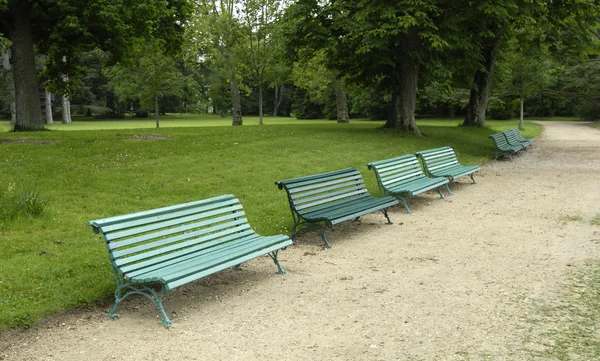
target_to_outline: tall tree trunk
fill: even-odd
[[[488,42],[483,50],[483,61],[481,64],[481,69],[478,69],[475,75],[473,86],[470,93],[470,99],[467,108],[465,119],[461,126],[468,126],[485,127],[485,115],[493,81],[493,75],[500,47],[500,39],[497,37]]]
[[[232,105],[232,125],[234,126],[243,124],[241,108],[241,100],[238,87],[238,82],[236,77],[232,75],[230,82],[231,89]]]
[[[273,116],[278,116],[279,110],[279,108],[281,104],[283,96],[284,85],[282,84],[280,85],[276,85],[274,89],[275,93],[274,95],[273,110]]]
[[[113,92],[112,91],[108,91],[106,98],[106,108],[108,108],[113,117],[117,117],[116,116],[115,97]]]
[[[67,95],[66,94],[62,96],[62,115],[63,119],[62,123],[65,124],[69,124],[71,123],[71,119],[70,102]]]
[[[15,90],[16,121],[14,127],[14,131],[40,130],[44,129],[36,70],[32,33],[31,22],[29,15],[30,5],[29,1],[15,0],[11,0],[8,5],[9,11],[13,19],[13,25],[10,31],[10,37],[12,41],[11,52],[14,67],[13,71]]]
[[[158,100],[158,96],[155,96],[155,114],[156,128],[159,128],[159,111]]]
[[[263,85],[261,84],[258,85],[259,91],[259,124],[262,125],[263,125]]]
[[[340,79],[335,79],[336,104],[337,112],[337,123],[349,123],[349,117],[347,99],[346,94],[344,90],[343,83]]]
[[[400,78],[398,84],[392,88],[392,100],[387,122],[385,123],[384,128],[390,128],[418,135],[422,135],[416,124],[415,118],[416,100],[418,73],[418,66],[411,64],[402,64],[400,68]]]
[[[524,96],[521,96],[520,99],[520,116],[519,129],[524,129]]]
[[[45,104],[46,120],[46,124],[53,124],[52,104],[51,103],[51,93],[46,90],[45,91]]]
[[[10,90],[9,91],[11,96],[10,103],[11,125],[14,125],[16,121],[16,108],[15,99],[14,82],[14,78],[11,72],[7,80],[10,84],[9,85]],[[2,62],[3,66],[7,71],[11,71],[10,56],[10,48],[6,51],[0,49],[0,53],[2,56]]]

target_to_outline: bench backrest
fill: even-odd
[[[511,129],[504,132],[503,133],[505,136],[507,140],[508,144],[513,145],[521,145],[520,141],[518,139],[515,131],[517,130],[515,129]]]
[[[517,128],[512,129],[512,130],[517,138],[518,140],[523,141],[529,141],[528,139],[523,137],[519,129]]]
[[[421,178],[425,176],[421,168],[421,166],[416,155],[410,154],[394,158],[373,162],[367,164],[368,168],[374,170],[376,174],[380,190],[384,190],[390,185],[402,183],[418,178]]]
[[[95,233],[103,234],[113,267],[123,275],[133,275],[145,272],[189,259],[199,252],[204,252],[213,247],[253,234],[239,200],[232,195],[224,195],[218,197],[136,213],[91,221],[86,224],[92,226]]]
[[[444,147],[416,152],[416,154],[422,161],[425,171],[431,175],[432,172],[443,170],[445,168],[452,167],[459,164],[455,153],[453,149],[448,146]]]
[[[494,134],[489,135],[489,138],[491,138],[495,144],[496,147],[501,150],[504,149],[509,149],[513,147],[508,143],[506,136],[502,133],[496,133]]]
[[[342,203],[352,198],[359,197],[368,193],[360,172],[354,168],[347,168],[341,170],[275,182],[278,187],[286,190],[292,211],[295,211],[301,214],[316,208],[322,208],[331,205]]]

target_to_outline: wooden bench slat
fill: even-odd
[[[276,251],[291,244],[291,240],[290,242],[280,243],[252,253],[238,259],[227,262],[220,265],[186,277],[177,280],[166,284],[166,290],[169,291],[175,288],[188,283],[194,281],[212,274],[219,271],[232,267],[239,265],[241,263],[251,260],[260,256],[266,254]]]
[[[380,206],[389,203],[396,204],[388,198],[382,200],[378,198],[371,197],[367,195],[365,196],[353,198],[344,203],[340,203],[323,208],[312,210],[302,215],[307,218],[314,219],[327,218],[331,220],[339,219],[341,217],[348,214],[352,214],[360,213],[372,208],[374,206]]]
[[[128,271],[124,276],[131,280],[139,282],[140,277],[146,277],[151,273],[160,272],[162,269],[186,262],[193,259],[199,266],[203,266],[198,261],[199,257],[206,254],[210,254],[211,250],[218,249],[229,249],[235,245],[255,242],[265,237],[261,236],[254,232],[247,231],[244,236],[238,238],[234,238],[235,242],[231,242],[231,240],[224,242],[213,241],[210,247],[172,259],[137,269]]]
[[[142,225],[155,223],[181,217],[192,214],[213,210],[214,209],[225,208],[239,203],[238,199],[232,199],[221,203],[212,203],[198,207],[187,207],[182,210],[173,211],[173,213],[169,213],[151,214],[145,217],[137,217],[133,220],[125,220],[121,223],[116,224],[112,222],[108,225],[102,225],[96,226],[98,221],[93,221],[92,225],[98,228],[100,232],[105,234],[125,229]],[[139,213],[145,213],[144,211]]]
[[[236,227],[247,223],[247,218],[239,218],[241,219],[236,219],[229,222],[208,228],[203,228],[199,230],[190,231],[170,237],[165,238],[157,237],[159,239],[155,241],[149,241],[140,245],[130,247],[114,249],[113,254],[114,260],[133,254],[148,251],[158,248],[165,249],[164,247],[171,245],[178,245],[185,248],[186,244],[181,241],[195,239],[203,235],[219,231]]]
[[[299,193],[310,190],[314,190],[336,185],[347,183],[363,183],[362,179],[354,175],[349,176],[345,176],[343,177],[339,176],[329,180],[321,182],[312,182],[308,184],[305,182],[303,182],[303,185],[297,187],[295,183],[290,189],[290,193],[294,194]]]
[[[278,239],[274,238],[256,236],[248,239],[244,242],[231,242],[221,247],[214,247],[203,253],[195,254],[195,257],[189,258],[176,264],[172,264],[159,269],[154,270],[138,274],[135,277],[129,276],[132,282],[149,282],[159,280],[166,283],[200,272],[231,260],[238,260],[248,254],[280,243],[286,237]]]
[[[163,228],[168,228],[178,224],[188,223],[207,218],[217,216],[221,214],[227,214],[240,213],[242,206],[240,203],[233,205],[207,212],[195,213],[187,216],[183,216],[180,218],[175,218],[161,222],[151,223],[147,225],[143,224],[129,228],[123,231],[120,231],[105,233],[105,239],[108,241],[115,241],[121,238],[131,237],[139,234],[151,232]]]
[[[364,183],[362,182],[350,181],[352,182],[340,183],[326,187],[316,187],[312,189],[314,190],[306,191],[301,193],[297,192],[291,192],[290,197],[296,202],[299,200],[312,195],[326,193],[330,191],[343,188],[360,186]]]
[[[112,225],[136,221],[137,220],[151,217],[183,211],[187,209],[201,207],[207,205],[232,202],[235,203],[240,203],[233,195],[224,195],[202,200],[165,207],[118,216],[110,217],[86,222],[86,225],[91,226],[103,233],[104,233],[104,228]]]
[[[164,260],[175,258],[187,254],[210,247],[212,245],[207,241],[212,241],[215,243],[225,242],[243,235],[243,231],[247,232],[251,231],[249,225],[242,225],[239,230],[230,228],[214,233],[202,237],[198,237],[156,250],[151,250],[143,253],[122,258],[115,258],[114,263],[122,269],[124,273],[130,270],[129,266],[138,268],[158,263]]]
[[[366,192],[364,188],[360,187],[354,187],[350,188],[346,188],[342,190],[329,192],[324,194],[320,194],[309,198],[297,199],[295,201],[296,207],[298,210],[302,210],[306,208],[310,208],[324,203],[330,203],[340,199],[346,198],[354,196],[358,194],[362,194]]]

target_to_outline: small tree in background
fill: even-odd
[[[162,40],[156,39],[138,44],[134,49],[129,60],[106,69],[105,74],[109,80],[109,85],[120,100],[133,99],[139,98],[141,105],[148,108],[154,108],[156,127],[159,128],[159,100],[165,96],[174,95],[179,96],[183,95],[184,77],[179,70],[174,59],[164,53],[164,44]]]

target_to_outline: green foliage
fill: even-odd
[[[181,115],[178,119],[188,119],[187,128],[123,129],[118,127],[142,125],[152,126],[152,121],[102,122],[74,120],[73,125],[56,124],[54,129],[107,127],[98,131],[54,131],[25,134],[4,133],[3,138],[51,141],[50,143],[20,142],[3,142],[0,168],[12,171],[0,173],[0,184],[29,184],[33,180],[39,180],[35,187],[53,207],[45,207],[43,217],[17,219],[1,230],[0,245],[0,330],[32,323],[41,316],[78,306],[87,305],[114,293],[114,281],[103,241],[84,225],[86,221],[231,193],[241,199],[253,228],[265,235],[290,232],[292,223],[285,194],[274,186],[273,181],[353,166],[361,170],[371,192],[377,191],[375,177],[364,167],[367,162],[443,145],[453,145],[461,162],[467,164],[479,163],[491,158],[495,152],[487,134],[515,126],[515,122],[489,123],[494,129],[459,129],[453,121],[424,121],[419,124],[429,137],[415,137],[381,130],[381,122],[359,122],[345,124],[317,121],[305,123],[288,118],[272,119],[284,125],[233,127],[188,127],[194,124],[231,124],[217,116],[190,117]],[[540,131],[533,123],[524,134],[529,137]],[[268,153],[275,156],[256,156]]]
[[[512,105],[511,107],[510,101],[506,101],[497,97],[492,97],[489,102],[488,107],[488,114],[491,119],[500,120],[507,120],[513,117]]]
[[[37,191],[31,191],[27,189],[17,190],[15,183],[9,183],[0,195],[0,229],[4,228],[10,222],[18,218],[27,217],[37,217],[41,216],[47,204],[47,201],[42,199]]]
[[[139,99],[143,108],[153,109],[156,101],[170,95],[183,96],[183,88],[187,79],[180,72],[174,59],[164,53],[164,43],[158,40],[144,42],[135,47],[128,62],[124,62],[105,69],[105,74],[109,81],[109,85],[117,96],[123,101],[130,99]]]

